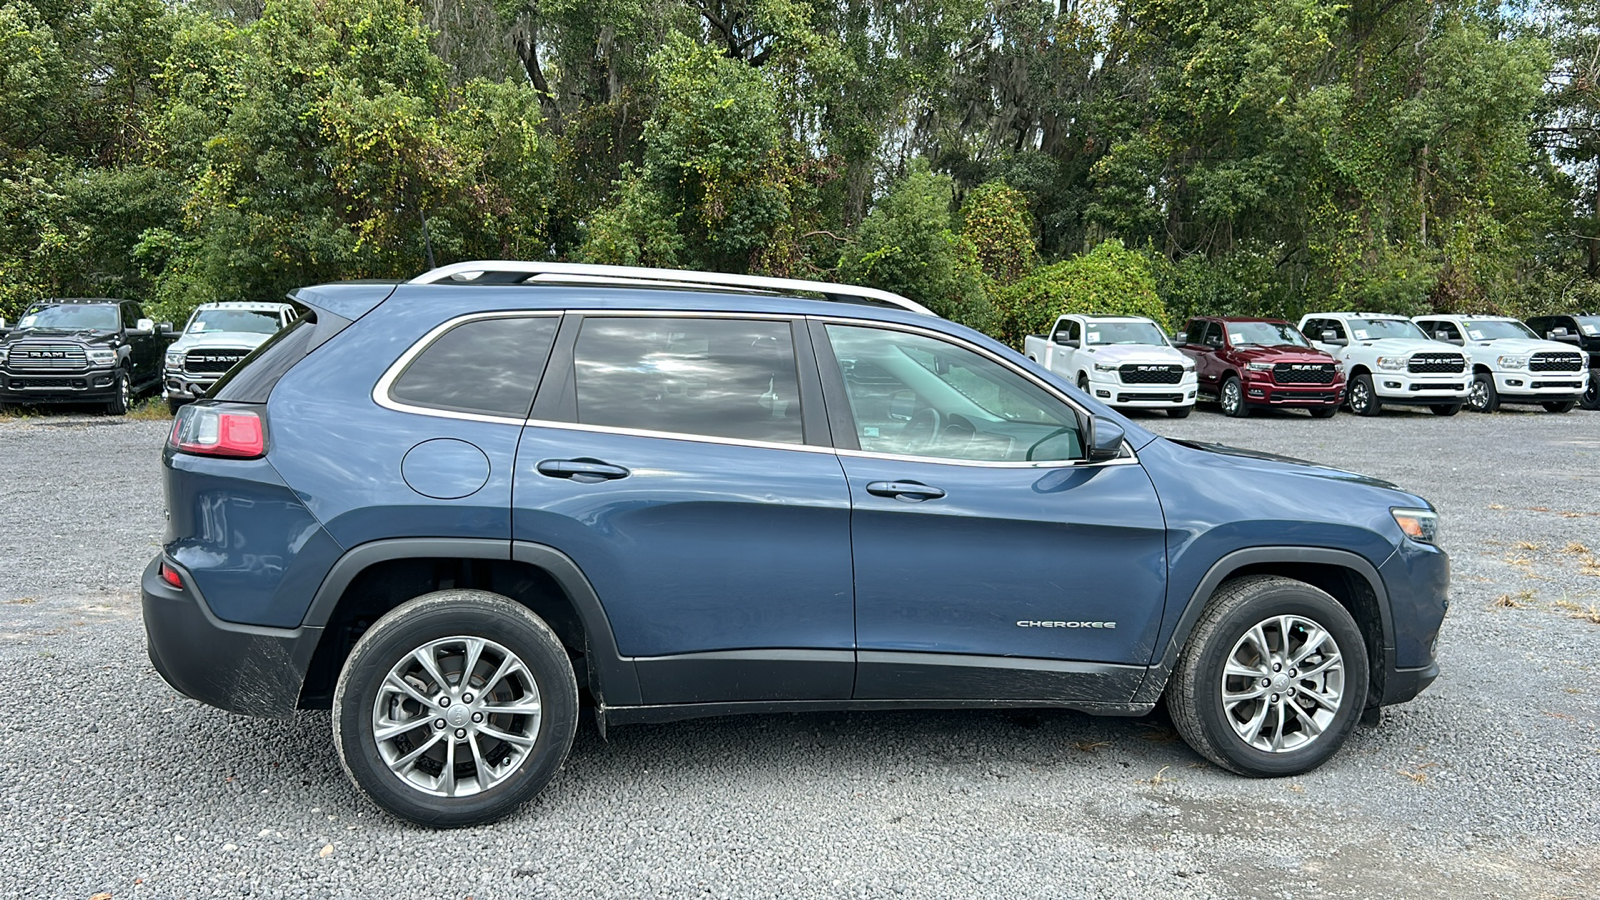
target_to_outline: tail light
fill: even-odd
[[[164,562],[161,562],[159,570],[161,578],[168,584],[175,588],[183,589],[183,583],[180,575],[173,569]]]
[[[169,437],[169,446],[176,451],[199,455],[238,458],[257,458],[265,454],[265,424],[257,412],[229,407],[187,405],[180,409]]]

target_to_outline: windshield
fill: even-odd
[[[18,329],[45,329],[114,331],[120,328],[119,310],[114,306],[101,305],[57,305],[33,308],[21,318],[17,325]]]
[[[1463,320],[1462,325],[1468,339],[1476,341],[1487,341],[1512,338],[1537,339],[1536,335],[1520,322],[1505,320]]]
[[[1575,320],[1582,334],[1588,336],[1600,336],[1600,316],[1577,316]]]
[[[1414,322],[1403,319],[1367,319],[1357,318],[1348,321],[1353,339],[1362,341],[1392,338],[1424,340],[1429,339]]]
[[[1284,345],[1308,347],[1308,342],[1295,327],[1286,323],[1252,322],[1227,322],[1225,326],[1231,343],[1234,347],[1255,346],[1271,346]]]
[[[1114,322],[1085,325],[1086,345],[1103,345],[1118,344],[1166,346],[1167,342],[1163,334],[1154,324],[1146,322]]]
[[[269,310],[212,309],[202,309],[196,311],[186,331],[189,335],[220,332],[242,332],[262,334],[273,334],[278,330],[280,321],[279,312]]]

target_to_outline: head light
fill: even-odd
[[[168,351],[165,356],[165,362],[168,367],[181,367],[183,363],[183,351]]]
[[[1391,510],[1394,520],[1408,538],[1424,543],[1436,544],[1438,536],[1438,514],[1431,510],[1396,508]]]
[[[1114,372],[1119,370],[1120,366],[1114,363],[1104,363],[1096,362],[1093,366],[1095,370],[1105,372]]]
[[[1247,367],[1251,370],[1260,371],[1271,371],[1274,367],[1274,363],[1263,361],[1252,361],[1247,363]]]
[[[1528,366],[1529,356],[1499,356],[1498,361],[1502,368],[1515,369],[1522,369]]]
[[[1398,371],[1406,368],[1410,359],[1406,357],[1377,357],[1376,362],[1378,368],[1390,371]]]
[[[91,365],[102,366],[108,366],[113,364],[116,359],[116,351],[108,348],[89,348],[86,352],[88,361]]]

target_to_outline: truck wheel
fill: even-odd
[[[1284,577],[1261,575],[1227,582],[1213,595],[1185,645],[1166,691],[1165,702],[1179,732],[1198,753],[1227,770],[1252,777],[1288,777],[1315,769],[1336,752],[1363,713],[1368,687],[1368,659],[1363,635],[1348,611],[1328,594],[1308,584]]]
[[[1587,385],[1580,401],[1581,407],[1586,410],[1600,410],[1600,370],[1590,370]]]
[[[106,402],[106,414],[117,416],[125,415],[132,406],[132,396],[130,379],[126,370],[119,368],[114,375],[113,394],[111,399]]]
[[[359,789],[378,806],[404,819],[432,827],[457,827],[489,822],[505,816],[542,790],[564,763],[575,733],[578,710],[577,688],[569,657],[550,627],[527,608],[503,596],[479,590],[456,589],[435,592],[411,600],[382,617],[359,640],[344,664],[333,695],[333,738],[343,768]]]
[[[1323,407],[1316,407],[1309,410],[1310,414],[1313,418],[1324,419],[1333,417],[1337,412],[1337,406],[1330,405]]]
[[[1475,412],[1492,413],[1498,410],[1500,402],[1492,374],[1479,372],[1475,375],[1473,383],[1470,387],[1466,405]]]
[[[1077,387],[1086,393],[1090,393],[1090,384],[1087,374],[1080,372],[1077,381]]]
[[[1456,415],[1462,408],[1463,404],[1457,403],[1452,404],[1436,404],[1430,405],[1430,409],[1436,416],[1447,417]]]
[[[1370,376],[1364,373],[1355,376],[1351,379],[1348,390],[1348,401],[1351,411],[1360,416],[1370,417],[1380,415],[1382,408],[1382,403],[1376,394]]]
[[[1238,418],[1245,418],[1250,416],[1250,409],[1244,398],[1242,386],[1238,378],[1231,376],[1226,376],[1219,390],[1219,405],[1226,416]]]
[[[1575,401],[1567,400],[1569,401],[1554,401],[1542,403],[1543,408],[1547,411],[1553,413],[1566,413],[1572,410],[1576,405]]]

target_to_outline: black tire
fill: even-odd
[[[1166,412],[1169,417],[1175,419],[1183,419],[1189,417],[1193,407],[1191,406],[1169,408]]]
[[[1463,404],[1457,403],[1452,404],[1436,404],[1430,405],[1430,409],[1436,416],[1447,417],[1456,415],[1463,408]]]
[[[1086,393],[1090,393],[1091,391],[1089,379],[1086,373],[1080,372],[1076,382],[1079,389]]]
[[[1489,413],[1497,412],[1501,404],[1492,374],[1480,372],[1475,375],[1466,403],[1474,412]]]
[[[1280,777],[1297,775],[1317,768],[1337,751],[1364,712],[1369,681],[1368,658],[1362,633],[1348,611],[1328,594],[1308,584],[1281,576],[1257,575],[1226,582],[1215,593],[1190,634],[1165,691],[1165,702],[1178,731],[1196,752],[1229,771],[1252,777]],[[1224,707],[1225,667],[1232,656],[1237,666],[1253,648],[1249,634],[1260,627],[1270,646],[1279,617],[1295,617],[1287,632],[1304,640],[1306,622],[1327,632],[1340,662],[1337,701],[1326,711],[1310,700],[1323,687],[1333,696],[1331,684],[1306,685],[1316,678],[1288,677],[1298,665],[1323,666],[1327,644],[1317,644],[1301,662],[1293,663],[1294,653],[1307,647],[1290,641],[1289,652],[1274,675],[1270,662],[1260,667],[1274,682],[1262,688],[1259,706],[1254,699],[1236,700],[1232,711]],[[1263,749],[1252,745],[1234,724],[1242,714],[1251,718],[1238,726],[1248,730],[1257,709],[1263,717],[1256,740],[1282,739],[1282,749]],[[1255,680],[1228,676],[1237,693],[1256,690]],[[1322,717],[1318,732],[1308,738],[1304,720]],[[1264,661],[1252,656],[1244,665],[1252,669]],[[1304,718],[1287,714],[1310,706]],[[1284,714],[1284,724],[1274,724],[1273,717]]]
[[[1347,401],[1351,411],[1359,416],[1369,417],[1381,415],[1382,410],[1382,402],[1375,392],[1371,378],[1368,374],[1363,373],[1355,376],[1350,380]]]
[[[1332,418],[1337,412],[1337,406],[1331,405],[1323,407],[1317,407],[1309,409],[1309,413],[1313,418],[1322,419]]]
[[[1588,381],[1579,405],[1586,410],[1600,410],[1600,369],[1591,369],[1588,374]]]
[[[1542,403],[1543,408],[1547,411],[1553,413],[1561,414],[1569,412],[1576,406],[1576,401],[1569,400],[1567,401],[1554,401]]]
[[[111,399],[106,402],[105,409],[107,414],[115,416],[125,415],[132,406],[132,394],[130,378],[127,370],[120,368],[115,371],[113,383],[113,393]]]
[[[1229,417],[1246,418],[1250,416],[1251,411],[1245,399],[1242,383],[1237,377],[1230,375],[1224,377],[1218,391],[1218,401],[1223,413]]]
[[[345,661],[333,695],[333,739],[343,768],[362,793],[378,806],[399,817],[429,827],[461,827],[489,822],[503,817],[540,792],[561,767],[573,742],[579,710],[576,684],[570,660],[558,638],[545,622],[525,607],[505,597],[485,591],[460,589],[434,592],[414,599],[383,616],[361,637]],[[389,674],[435,641],[440,643],[427,654],[451,686],[446,691],[426,677],[408,681],[418,696],[426,694],[431,704],[426,707],[389,687]],[[388,752],[408,754],[432,746],[402,777],[386,761],[375,734],[381,691],[388,695],[386,716],[419,723],[411,730],[385,739]],[[492,685],[492,696],[472,696],[474,684],[481,689],[507,652],[521,661],[526,677],[515,669]],[[451,781],[478,792],[443,797],[406,778],[436,779],[435,789],[446,790],[446,767],[442,758],[458,760],[449,771]],[[462,678],[466,654],[465,639],[491,642],[480,654],[474,677]],[[537,705],[537,716],[491,712],[504,703]],[[493,728],[531,739],[531,744],[501,742],[490,735]],[[466,711],[435,734],[435,723],[462,710]],[[445,756],[445,747],[462,747],[460,754],[481,752],[482,756]],[[490,761],[480,771],[479,758]],[[510,772],[493,769],[503,763]],[[447,652],[460,645],[461,654]]]

